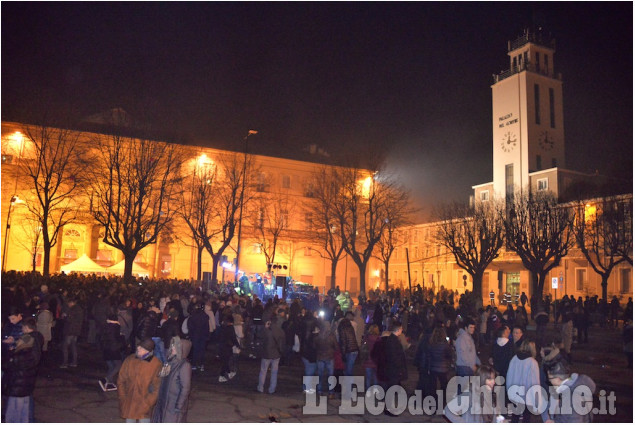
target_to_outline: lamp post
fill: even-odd
[[[10,219],[13,206],[16,203],[22,202],[17,195],[18,180],[19,174],[19,168],[17,168],[15,181],[14,194],[11,198],[9,207],[7,215],[7,219],[4,238],[4,243],[1,268],[1,271],[4,272],[6,267],[6,262],[7,248],[9,240],[8,238],[10,231]],[[24,142],[24,136],[19,132],[15,133],[19,141],[20,145],[18,157],[17,159],[20,160],[23,154]]]
[[[6,226],[4,238],[4,243],[2,259],[2,272],[5,271],[7,251],[8,241],[9,241],[10,225],[11,214],[14,204],[20,202],[20,201],[17,195],[11,196],[10,204],[8,209]]]
[[[246,176],[246,172],[248,149],[248,138],[250,135],[254,135],[259,132],[255,130],[249,130],[247,134],[244,138],[245,143],[244,158],[242,173],[242,187],[240,197],[240,207],[238,227],[237,247],[236,254],[236,259],[234,281],[237,282],[238,278],[240,260],[241,248],[241,238],[242,228],[243,210],[244,196]]]

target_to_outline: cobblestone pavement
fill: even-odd
[[[294,359],[291,364],[280,367],[277,390],[275,394],[262,394],[255,391],[260,361],[241,358],[238,376],[226,383],[218,383],[219,360],[215,359],[214,348],[209,347],[204,372],[197,371],[193,373],[193,387],[190,399],[188,422],[267,422],[274,421],[289,422],[446,422],[442,415],[412,415],[407,411],[397,417],[369,414],[340,414],[338,410],[340,403],[338,399],[328,400],[327,415],[303,414],[305,399],[301,384],[303,369],[299,358]],[[123,422],[119,416],[116,392],[103,392],[96,381],[105,374],[106,368],[99,351],[92,345],[80,343],[79,368],[58,369],[60,353],[54,352],[42,367],[34,394],[36,422]],[[616,395],[616,416],[596,415],[595,422],[633,422],[633,376],[622,350],[620,330],[593,328],[589,332],[589,343],[573,346],[573,369],[577,372],[587,374],[596,382],[598,390],[614,391]],[[410,395],[414,389],[419,375],[412,363],[415,346],[409,350],[409,377],[404,386]],[[488,351],[485,347],[481,353],[482,360],[487,361]],[[360,375],[364,374],[359,363],[354,370]],[[551,324],[547,334],[556,334]]]

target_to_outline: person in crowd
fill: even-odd
[[[573,341],[573,327],[574,329],[573,320],[573,313],[567,313],[562,315],[563,317],[560,329],[561,330],[562,348],[563,353],[566,357],[569,362],[572,362],[571,349]]]
[[[285,336],[284,332],[281,328],[278,317],[274,317],[267,321],[263,330],[263,353],[261,361],[261,366],[257,389],[258,392],[263,393],[268,370],[271,368],[271,375],[268,391],[271,395],[275,392],[277,384],[277,378],[279,362],[285,348]]]
[[[385,353],[385,362],[381,365],[384,370],[383,376],[386,377],[385,386],[385,391],[395,385],[401,385],[401,382],[407,380],[408,374],[406,359],[402,345],[399,340],[399,336],[403,330],[400,322],[394,321],[390,333],[383,342],[383,349]],[[396,416],[391,410],[395,408],[387,403],[385,413],[390,416]],[[381,367],[378,363],[378,368]]]
[[[156,404],[152,416],[152,422],[157,423],[181,423],[187,421],[187,416],[191,383],[192,370],[187,357],[192,346],[190,341],[182,339],[178,336],[174,336],[168,345],[167,356],[168,368],[164,368],[161,373],[162,379]]]
[[[36,315],[37,329],[42,335],[44,340],[42,347],[43,355],[45,355],[48,353],[49,345],[52,339],[52,330],[54,323],[54,317],[49,308],[48,303],[42,302]]]
[[[304,376],[316,376],[317,366],[317,360],[316,339],[320,332],[320,328],[317,322],[310,321],[310,325],[314,328],[309,330],[309,334],[301,340],[300,353],[304,367]],[[304,392],[310,394],[314,393],[316,389],[304,387]]]
[[[15,340],[15,347],[11,351],[6,368],[6,376],[2,378],[6,383],[6,390],[3,390],[3,395],[7,396],[7,404],[5,416],[5,421],[9,423],[15,423],[19,422],[24,423],[31,422],[31,414],[33,401],[32,396],[35,386],[39,358],[34,348],[35,338],[27,333]]]
[[[356,359],[359,353],[359,346],[358,346],[354,328],[349,318],[345,317],[340,322],[338,326],[338,331],[340,350],[343,356],[343,359],[345,363],[344,376],[353,376],[353,367]]]
[[[78,338],[81,334],[84,317],[84,309],[78,304],[76,299],[72,298],[68,298],[67,305],[64,314],[65,318],[64,331],[63,329],[64,337],[62,348],[63,356],[63,361],[60,368],[77,367],[78,363],[78,359],[77,342]],[[70,359],[71,361],[69,365],[69,350],[70,352]]]
[[[592,400],[592,396],[596,388],[594,381],[586,375],[582,374],[572,373],[569,365],[566,361],[562,360],[552,364],[547,371],[547,376],[550,384],[555,390],[555,394],[552,393],[550,399],[550,405],[561,407],[552,411],[559,412],[548,419],[548,420],[559,423],[583,423],[592,422],[593,418],[592,409],[587,413],[583,415],[584,410],[578,409],[564,409],[562,404],[571,399],[571,395],[575,393],[582,399]],[[561,396],[566,392],[569,396]],[[551,408],[547,411],[550,416]]]
[[[512,338],[514,346],[515,351],[519,350],[520,346],[521,346],[523,341],[524,341],[524,328],[518,325],[514,325],[512,331]]]
[[[218,380],[221,384],[234,378],[236,372],[233,371],[231,365],[234,348],[239,346],[239,342],[237,338],[234,326],[234,319],[233,315],[224,315],[222,323],[219,331],[218,342],[218,352],[221,363],[221,367]]]
[[[191,313],[188,317],[187,322],[188,335],[192,344],[192,367],[195,368],[202,372],[205,370],[205,349],[209,335],[209,318],[204,310],[205,304],[196,302],[196,304],[191,303],[192,308]]]
[[[11,306],[8,315],[8,322],[6,322],[2,330],[3,337],[2,342],[2,355],[3,359],[8,359],[9,350],[11,350],[15,348],[17,340],[22,336],[22,319],[23,321],[22,313],[17,306]]]
[[[329,398],[334,398],[334,389],[329,386],[328,382],[328,378],[334,375],[334,360],[335,352],[338,348],[338,344],[335,336],[327,322],[321,319],[318,323],[320,331],[314,341],[315,345],[318,381],[317,391],[323,396],[328,389]]]
[[[530,391],[521,393],[515,388],[520,387],[527,389],[540,385],[540,377],[539,366],[536,360],[536,350],[535,343],[528,339],[524,339],[517,353],[510,361],[506,376],[506,386],[508,399],[519,407],[517,411],[522,413],[512,413],[512,422],[517,423],[522,416],[524,422],[529,422],[537,411],[547,401],[542,399],[541,393]],[[545,411],[542,411],[543,421],[548,419]]]
[[[366,347],[364,351],[366,352],[362,365],[365,371],[365,390],[368,390],[371,386],[378,385],[377,372],[377,364],[375,363],[370,355],[376,342],[380,339],[379,327],[374,324],[369,327],[368,333],[363,343]]]
[[[633,329],[632,322],[629,318],[629,320],[625,320],[623,329],[622,334],[623,350],[627,360],[629,369],[633,369]]]
[[[463,391],[454,398],[448,402],[444,409],[444,415],[451,423],[486,423],[501,422],[497,419],[496,410],[496,398],[493,394],[495,383],[496,374],[493,368],[487,365],[482,365],[477,368],[475,374],[478,378],[478,388],[470,386],[464,386]],[[469,401],[469,406],[458,406],[457,399]],[[484,395],[480,392],[484,390]]]
[[[492,352],[490,360],[490,363],[494,368],[498,375],[506,376],[508,367],[511,360],[515,354],[515,349],[513,341],[509,339],[511,331],[508,326],[504,325],[498,330],[497,338],[492,347]]]
[[[455,347],[457,359],[456,364],[456,372],[458,376],[471,376],[476,370],[477,366],[481,364],[479,357],[477,355],[473,337],[472,336],[475,330],[475,322],[471,319],[467,319],[458,333],[455,343]]]
[[[450,377],[450,373],[454,359],[454,351],[451,346],[444,327],[435,327],[430,338],[426,353],[427,361],[427,368],[429,373],[431,384],[431,394],[436,394],[437,382],[438,382],[442,391],[445,391]]]
[[[99,379],[99,384],[103,391],[112,391],[117,390],[115,377],[122,365],[122,354],[125,348],[125,344],[124,337],[121,333],[121,327],[119,323],[117,314],[111,313],[106,320],[106,326],[102,328],[100,336],[100,344],[103,356],[108,368],[105,379]]]
[[[152,354],[156,344],[150,337],[139,342],[135,354],[129,355],[124,361],[120,370],[117,382],[120,414],[127,422],[150,422],[152,411],[158,398],[161,381],[159,374],[162,367],[162,362]]]

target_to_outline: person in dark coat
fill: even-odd
[[[514,342],[509,338],[510,334],[510,330],[508,326],[504,325],[497,331],[497,340],[493,343],[492,352],[491,363],[498,375],[502,376],[506,376],[508,367],[511,360],[515,354],[515,349]]]
[[[169,347],[171,339],[176,336],[183,338],[184,336],[182,333],[181,327],[182,327],[179,321],[179,312],[173,308],[168,311],[168,318],[161,326],[159,332],[160,336],[163,341],[165,347]],[[189,324],[189,318],[188,321]]]
[[[9,360],[6,367],[6,378],[7,387],[3,394],[8,396],[5,420],[8,423],[23,422],[29,422],[32,399],[37,374],[38,358],[33,348],[36,340],[29,334],[24,334],[17,340],[15,349],[11,352]]]
[[[385,338],[383,346],[385,353],[385,362],[382,366],[384,370],[383,376],[386,376],[385,387],[386,392],[391,387],[395,385],[400,385],[402,381],[408,378],[407,366],[405,353],[399,337],[403,330],[401,324],[396,320],[392,325],[390,335],[381,338]],[[395,410],[396,406],[390,406],[387,401],[385,413],[390,416],[396,415],[390,410]]]
[[[441,390],[445,392],[449,380],[454,358],[454,352],[443,327],[436,327],[431,335],[426,354],[427,358],[427,366],[430,378],[432,390],[431,394],[436,394],[437,382],[439,382]]]
[[[121,333],[121,328],[116,314],[110,313],[106,320],[106,324],[102,329],[100,337],[100,345],[102,348],[103,357],[108,367],[107,373],[105,379],[99,379],[99,383],[103,391],[112,391],[117,390],[115,378],[121,367],[123,360],[122,354],[125,346],[124,341],[124,337]]]
[[[64,340],[62,348],[63,354],[63,362],[60,368],[67,368],[69,365],[69,349],[71,354],[71,367],[77,367],[78,358],[77,349],[77,340],[81,333],[84,317],[84,311],[81,306],[78,305],[75,299],[69,299],[65,313],[65,321],[63,333],[64,333]]]
[[[236,335],[234,324],[234,320],[232,315],[225,315],[219,331],[218,342],[218,352],[221,363],[221,368],[219,374],[219,382],[226,382],[234,377],[236,373],[231,370],[231,362],[233,354],[233,347],[239,347],[239,342]]]
[[[203,303],[197,303],[191,314],[188,318],[187,326],[188,328],[188,335],[192,343],[192,368],[198,368],[201,372],[204,371],[205,350],[210,331],[209,322],[209,318],[205,312]]]
[[[339,342],[340,348],[345,365],[344,376],[353,376],[353,367],[356,359],[359,353],[359,348],[356,336],[355,331],[349,318],[345,317],[340,322],[338,326]]]
[[[191,376],[192,372],[190,364],[187,359],[192,345],[190,341],[174,336],[168,346],[167,354],[168,368],[164,368],[161,373],[162,380],[156,405],[153,411],[152,422],[157,423],[179,423],[187,421],[187,416],[189,396],[191,389]]]
[[[136,328],[136,346],[142,341],[146,339],[151,338],[158,336],[159,328],[158,328],[160,320],[159,317],[159,309],[156,307],[150,307],[141,318],[140,318]]]

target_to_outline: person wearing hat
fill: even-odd
[[[36,378],[39,358],[33,348],[35,343],[34,337],[28,334],[24,334],[15,341],[15,349],[11,350],[11,354],[6,369],[6,377],[7,387],[3,394],[8,396],[7,403],[7,408],[5,416],[5,421],[9,423],[16,422],[29,422],[32,399]]]
[[[154,341],[150,338],[146,338],[139,343],[135,353],[126,358],[120,370],[117,382],[120,414],[128,422],[149,422],[152,411],[158,397],[161,380],[159,373],[162,367],[161,361],[152,354],[155,347]]]

